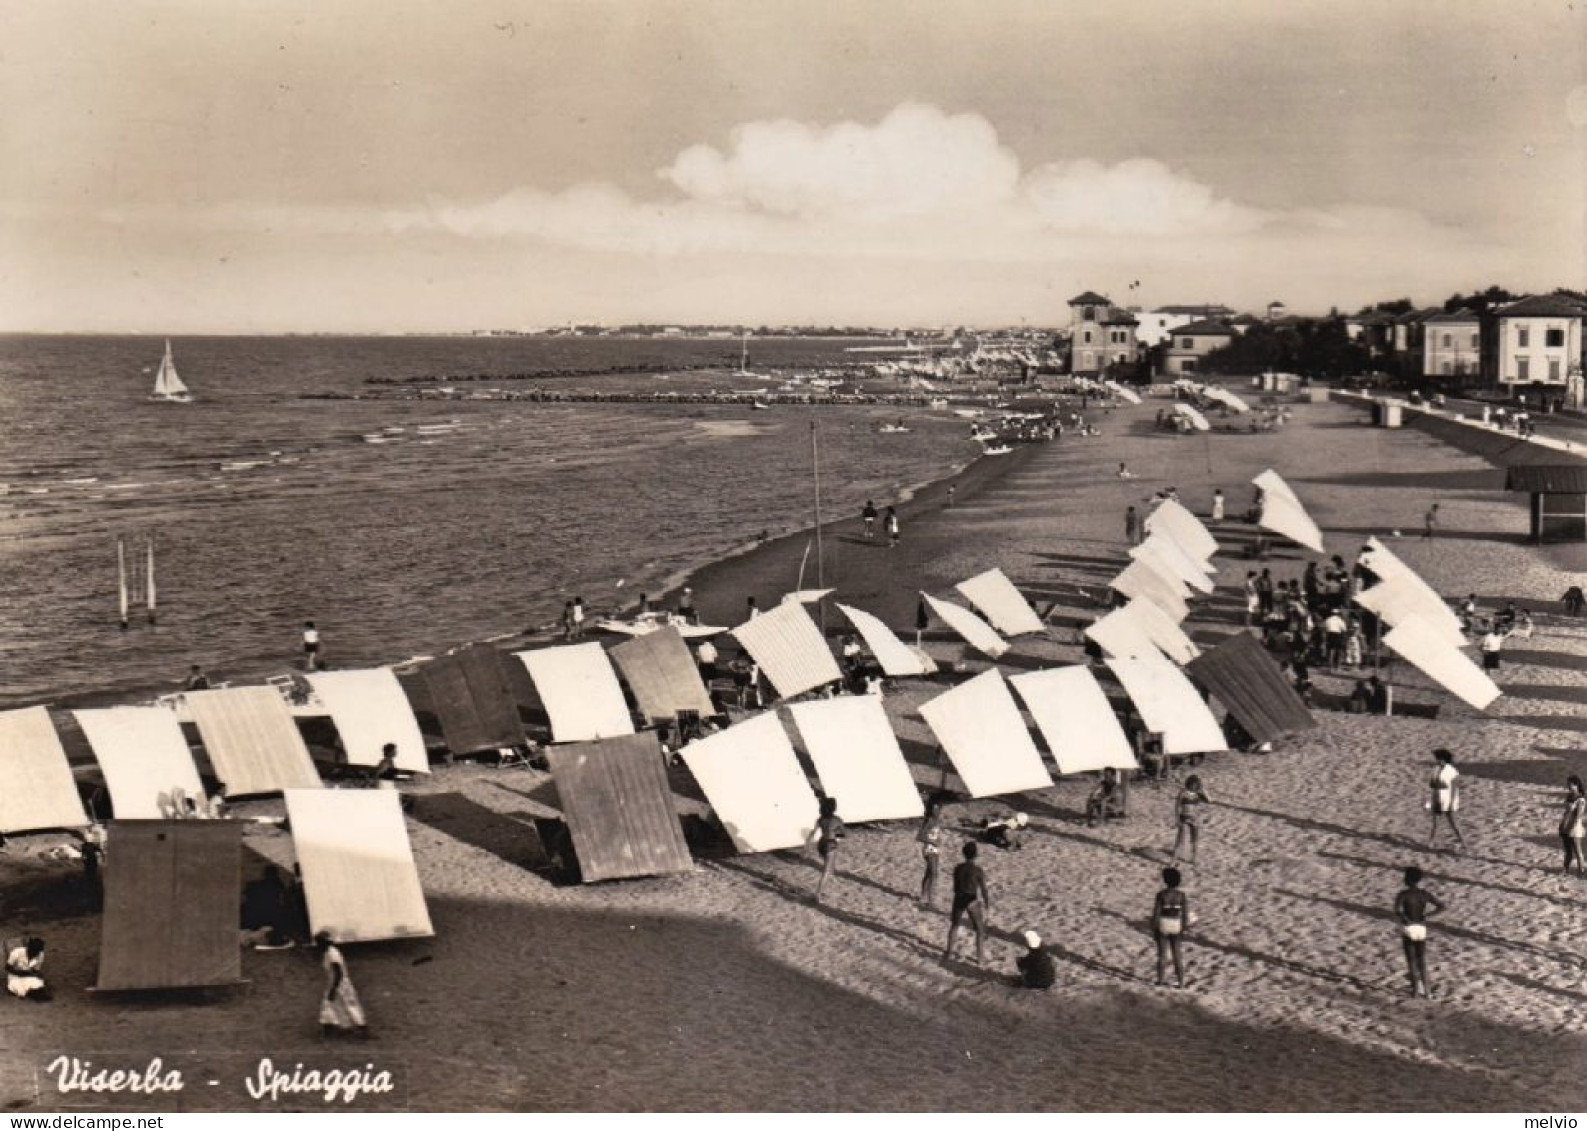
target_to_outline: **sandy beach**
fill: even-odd
[[[1091,829],[1081,815],[1091,778],[1063,779],[1047,791],[950,807],[950,828],[1019,808],[1035,832],[1022,852],[986,851],[994,930],[986,968],[940,962],[947,916],[915,904],[920,862],[912,825],[853,827],[825,906],[814,906],[815,853],[707,857],[688,875],[578,887],[558,886],[533,869],[531,820],[558,814],[555,783],[535,769],[457,763],[408,788],[419,798],[408,824],[437,937],[346,949],[376,1040],[321,1043],[314,1021],[322,973],[307,951],[243,952],[245,988],[208,997],[92,998],[99,934],[73,866],[39,857],[52,838],[18,838],[0,862],[0,917],[7,935],[44,935],[54,1003],[0,1002],[0,1105],[50,1109],[42,1069],[57,1052],[140,1067],[153,1055],[194,1069],[184,1092],[117,1108],[258,1110],[241,1083],[259,1062],[372,1065],[392,1071],[398,1090],[357,1106],[444,1110],[1533,1110],[1587,1106],[1582,978],[1587,880],[1561,875],[1555,830],[1566,774],[1587,772],[1587,621],[1567,621],[1556,599],[1587,567],[1582,546],[1527,546],[1524,498],[1502,493],[1502,472],[1414,431],[1376,431],[1351,407],[1301,404],[1283,431],[1179,436],[1154,430],[1152,401],[1092,415],[1102,431],[979,461],[953,483],[929,486],[901,507],[902,544],[861,538],[856,515],[840,515],[825,529],[824,583],[910,637],[919,589],[947,596],[954,582],[997,565],[1041,608],[1055,602],[1049,636],[1021,639],[1001,664],[1006,673],[1081,661],[1077,634],[1125,559],[1124,510],[1170,484],[1203,517],[1216,486],[1241,513],[1254,475],[1271,466],[1287,478],[1325,531],[1328,551],[1350,558],[1376,534],[1447,598],[1473,593],[1488,608],[1512,599],[1537,615],[1538,634],[1505,650],[1501,698],[1486,713],[1468,709],[1401,662],[1388,672],[1399,702],[1437,709],[1434,717],[1374,717],[1319,710],[1320,727],[1266,755],[1215,753],[1198,770],[1214,800],[1186,886],[1200,921],[1186,943],[1188,988],[1156,988],[1147,915],[1173,840],[1172,790],[1136,785],[1128,819]],[[765,608],[794,586],[808,535],[792,536],[698,572],[691,580],[703,621],[736,624],[750,594]],[[939,781],[919,704],[985,664],[934,625],[925,645],[949,675],[889,686],[886,707],[923,789]],[[1392,904],[1405,865],[1419,864],[1448,910],[1434,923],[1428,954],[1437,1000],[1407,998]],[[1466,777],[1465,851],[1427,851],[1423,800],[1433,747],[1452,748]],[[1188,630],[1204,646],[1237,629],[1249,525],[1219,523],[1218,592],[1194,604]],[[1037,927],[1059,958],[1059,985],[1043,994],[1008,986],[1019,929]],[[287,834],[260,827],[245,834],[245,871],[291,860]],[[1291,547],[1269,562],[1278,578],[1298,577],[1306,561]],[[1420,514],[1436,500],[1445,523],[1434,541],[1420,540]],[[1316,672],[1323,698],[1349,690],[1348,678]],[[279,813],[280,801],[259,801],[242,813]]]

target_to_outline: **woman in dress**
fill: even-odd
[[[43,1002],[50,1001],[52,996],[41,975],[45,952],[45,945],[42,939],[32,936],[11,949],[6,956],[7,991],[18,998]]]
[[[1364,638],[1359,620],[1353,615],[1348,618],[1344,642],[1343,663],[1347,668],[1358,669],[1364,660]]]
[[[1210,799],[1197,775],[1189,775],[1177,799],[1175,808],[1177,829],[1176,840],[1170,858],[1177,862],[1182,847],[1188,840],[1189,848],[1188,863],[1195,864],[1199,837],[1199,806],[1210,804]]]
[[[1587,789],[1578,775],[1571,775],[1567,780],[1567,802],[1560,824],[1559,831],[1564,851],[1564,869],[1568,874],[1572,869],[1573,862],[1578,874],[1587,873],[1587,859],[1584,855],[1584,839],[1587,835]]]
[[[1454,756],[1449,750],[1441,748],[1434,751],[1437,766],[1430,782],[1431,797],[1429,803],[1432,820],[1429,847],[1435,844],[1440,815],[1444,817],[1460,846],[1464,848],[1464,841],[1453,816],[1460,806],[1460,776],[1454,765]]]
[[[326,991],[320,1005],[320,1022],[323,1036],[329,1036],[335,1033],[352,1031],[363,1037],[368,1037],[367,1023],[359,997],[349,978],[345,960],[328,932],[322,931],[315,935],[314,942],[321,955],[322,965],[327,977]]]

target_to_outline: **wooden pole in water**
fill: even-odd
[[[119,626],[124,632],[128,627],[129,596],[124,541],[120,536],[117,540],[119,611]]]
[[[156,621],[156,607],[157,599],[156,592],[154,547],[151,535],[147,544],[147,558],[145,582],[145,592],[148,621],[152,626]]]
[[[820,489],[818,431],[816,422],[812,419],[811,424],[812,456],[812,464],[814,488],[814,506],[817,588],[824,588],[824,573],[822,539],[821,494]],[[825,616],[825,604],[823,600],[818,606],[820,627],[824,635],[826,629]]]

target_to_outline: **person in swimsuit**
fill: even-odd
[[[979,845],[971,840],[963,846],[964,861],[956,867],[953,874],[953,900],[950,916],[950,926],[943,956],[944,963],[952,960],[956,935],[962,920],[967,913],[975,933],[977,965],[984,963],[984,946],[987,928],[986,917],[990,909],[990,900],[984,872],[976,862]]]
[[[1567,803],[1560,823],[1559,832],[1564,850],[1564,869],[1568,874],[1574,865],[1578,874],[1587,873],[1587,859],[1584,855],[1584,840],[1587,836],[1587,789],[1578,775],[1571,775],[1567,780]]]
[[[838,798],[824,796],[821,800],[821,815],[816,821],[815,835],[816,839],[816,851],[821,857],[821,878],[816,881],[816,902],[821,903],[821,893],[826,890],[827,882],[838,867],[838,843],[844,836],[843,822],[838,816]]]
[[[320,647],[320,635],[313,621],[305,621],[302,636],[303,647],[305,654],[305,663],[307,670],[313,671],[319,670],[321,666],[319,657]]]
[[[1401,927],[1403,950],[1406,958],[1412,996],[1433,997],[1426,969],[1425,945],[1428,916],[1443,910],[1444,905],[1432,895],[1419,887],[1422,877],[1421,870],[1414,866],[1404,869],[1404,887],[1395,900],[1395,916]]]
[[[1183,989],[1184,981],[1181,941],[1189,922],[1190,915],[1187,896],[1181,889],[1182,877],[1177,868],[1167,867],[1161,872],[1165,887],[1155,896],[1153,916],[1153,933],[1157,948],[1157,985],[1165,984],[1167,961],[1171,956],[1178,987]]]
[[[925,814],[916,838],[920,845],[925,869],[920,889],[919,903],[926,908],[933,905],[940,864],[940,850],[942,835],[942,804],[940,798],[933,796],[927,801]]]
[[[1454,765],[1454,756],[1449,750],[1441,748],[1434,751],[1437,767],[1430,781],[1431,798],[1429,804],[1432,820],[1429,848],[1435,844],[1440,815],[1444,817],[1460,846],[1464,848],[1464,841],[1454,818],[1454,813],[1459,809],[1461,799],[1460,776]]]
[[[1189,775],[1176,801],[1175,809],[1177,830],[1175,843],[1171,855],[1171,860],[1178,861],[1182,847],[1188,841],[1189,849],[1188,862],[1194,864],[1196,860],[1199,835],[1199,806],[1211,804],[1198,775]]]
[[[865,538],[870,539],[874,537],[874,531],[878,513],[873,501],[867,500],[862,511],[863,533]]]

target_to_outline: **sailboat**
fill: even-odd
[[[732,376],[753,378],[761,380],[771,380],[768,376],[750,371],[747,366],[748,352],[748,335],[744,334],[741,340],[741,358],[740,367]]]
[[[191,403],[193,396],[178,374],[173,360],[170,342],[166,339],[164,354],[156,377],[151,399],[159,402],[170,403]]]

